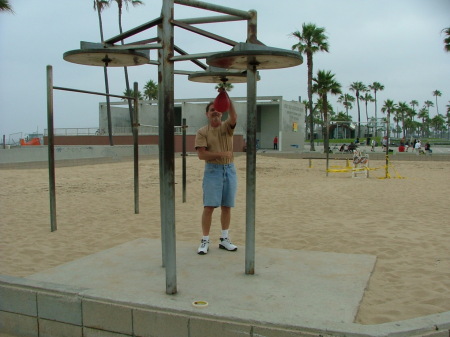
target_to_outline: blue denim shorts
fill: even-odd
[[[235,198],[237,187],[237,177],[235,165],[232,163],[223,165],[206,163],[205,166],[203,182],[203,200],[204,206],[215,207],[223,206],[230,207],[234,207],[235,203]]]

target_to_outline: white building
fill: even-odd
[[[302,151],[305,137],[305,109],[303,104],[297,101],[289,101],[283,100],[282,96],[266,96],[257,98],[257,141],[260,149],[273,149],[273,137],[278,136],[278,151]],[[181,126],[183,119],[186,119],[187,130],[185,134],[193,136],[199,128],[207,124],[205,110],[207,103],[213,101],[215,98],[199,98],[195,99],[175,99],[175,126]],[[139,129],[139,135],[158,135],[158,101],[139,101],[139,121],[141,125]],[[127,102],[111,103],[111,112],[113,131],[113,135],[124,135],[131,134],[130,116]],[[241,136],[246,139],[247,112],[246,97],[231,97],[238,115],[238,122],[235,132],[235,136]],[[106,103],[100,103],[99,122],[99,129],[107,133],[107,110]],[[180,132],[182,128],[176,128],[176,134]]]

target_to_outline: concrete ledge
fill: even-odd
[[[94,295],[90,289],[16,277],[0,275],[0,334],[5,333],[13,336],[84,337],[186,337],[190,336],[201,337],[219,336],[224,337],[311,337],[315,336],[413,337],[419,336],[436,337],[450,337],[450,312],[441,313],[407,320],[375,325],[362,325],[354,323],[336,321],[332,322],[313,318],[298,313],[298,319],[293,323],[275,324],[264,319],[258,320],[254,318],[248,319],[241,315],[234,317],[221,316],[202,309],[191,311],[167,307],[163,308],[154,301],[150,303],[123,301],[101,297],[98,293]]]
[[[108,146],[96,145],[90,146],[54,146],[55,159],[56,161],[67,160],[76,160],[98,158],[109,158],[116,159],[124,157],[133,157],[133,151],[134,147],[130,145]],[[48,146],[31,146],[29,147],[21,147],[10,149],[0,149],[0,164],[22,163],[29,162],[48,162]],[[139,145],[139,155],[151,155],[158,154],[158,145]]]

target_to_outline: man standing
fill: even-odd
[[[276,150],[278,149],[278,138],[276,135],[273,140],[273,149]]]
[[[222,122],[222,112],[216,111],[213,102],[209,103],[206,108],[206,113],[209,123],[197,131],[195,142],[195,146],[200,160],[205,160],[205,167],[203,181],[203,201],[204,207],[201,221],[203,237],[197,252],[201,255],[207,254],[210,242],[209,237],[212,219],[212,215],[215,208],[221,206],[221,232],[219,248],[229,251],[236,251],[238,247],[231,242],[228,234],[231,218],[231,207],[234,207],[237,184],[237,178],[233,154],[233,135],[237,120],[237,115],[231,100],[228,118]]]

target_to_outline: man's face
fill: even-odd
[[[222,113],[215,110],[214,106],[212,103],[209,107],[207,112],[206,113],[207,117],[210,121],[214,121],[215,122],[221,121],[222,115]]]

